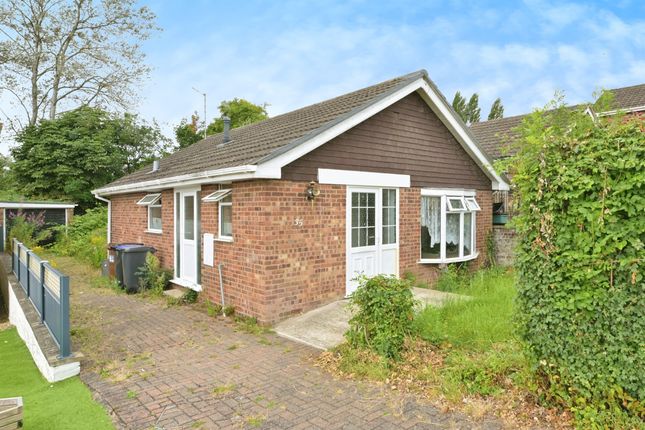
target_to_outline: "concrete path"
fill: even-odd
[[[352,317],[348,305],[348,300],[339,300],[306,313],[286,320],[276,325],[274,329],[277,334],[288,339],[319,349],[326,350],[341,344],[344,340],[344,334],[349,327],[348,321]],[[442,306],[447,300],[464,300],[465,296],[428,289],[413,288],[414,297],[420,302],[421,307],[429,306]]]

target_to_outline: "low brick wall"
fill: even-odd
[[[514,264],[515,248],[517,241],[515,230],[504,225],[493,225],[493,238],[495,249],[497,264],[504,267],[511,266]]]

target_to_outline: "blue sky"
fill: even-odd
[[[440,1],[216,1],[194,0],[188,2],[142,1],[154,11],[163,30],[142,46],[154,71],[141,89],[141,102],[132,108],[147,119],[156,118],[168,135],[181,118],[202,110],[202,98],[191,87],[207,92],[209,119],[217,115],[216,107],[221,100],[242,97],[256,103],[268,103],[271,116],[393,77],[424,68],[450,101],[457,89],[467,94],[479,92],[483,118],[495,97],[501,97],[508,116],[524,113],[549,101],[556,90],[563,90],[569,103],[589,100],[596,89],[621,87],[645,82],[645,2],[620,0],[578,3],[551,1],[444,2]]]

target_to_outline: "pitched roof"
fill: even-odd
[[[510,144],[517,135],[514,129],[518,127],[527,115],[519,115],[510,117],[476,123],[470,125],[470,130],[484,150],[494,159],[498,159],[512,154]],[[616,110],[632,110],[636,109],[645,111],[645,84],[626,87],[608,90],[614,94],[612,108]],[[575,105],[570,108],[584,107],[586,105]],[[615,113],[615,111],[611,111],[607,113]]]
[[[645,84],[631,86],[609,90],[614,94],[613,105],[614,109],[623,110],[632,110],[638,108],[643,108],[641,110],[645,110]]]
[[[475,123],[470,125],[470,130],[487,154],[495,160],[509,155],[511,141],[518,136],[514,129],[519,126],[526,115],[518,115],[516,116]]]
[[[223,145],[223,133],[211,135],[160,160],[160,169],[152,174],[150,165],[111,183],[102,188],[160,179],[223,168],[252,165],[278,155],[304,138],[311,138],[350,116],[412,82],[426,75],[424,69],[410,74],[399,77],[280,115],[252,124],[230,130],[230,141]]]

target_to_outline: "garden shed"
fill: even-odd
[[[0,201],[0,236],[0,251],[4,251],[5,247],[5,243],[14,218],[21,214],[30,219],[38,219],[43,223],[43,227],[47,227],[61,225],[68,225],[72,218],[74,209],[77,205],[73,203],[48,201]]]

